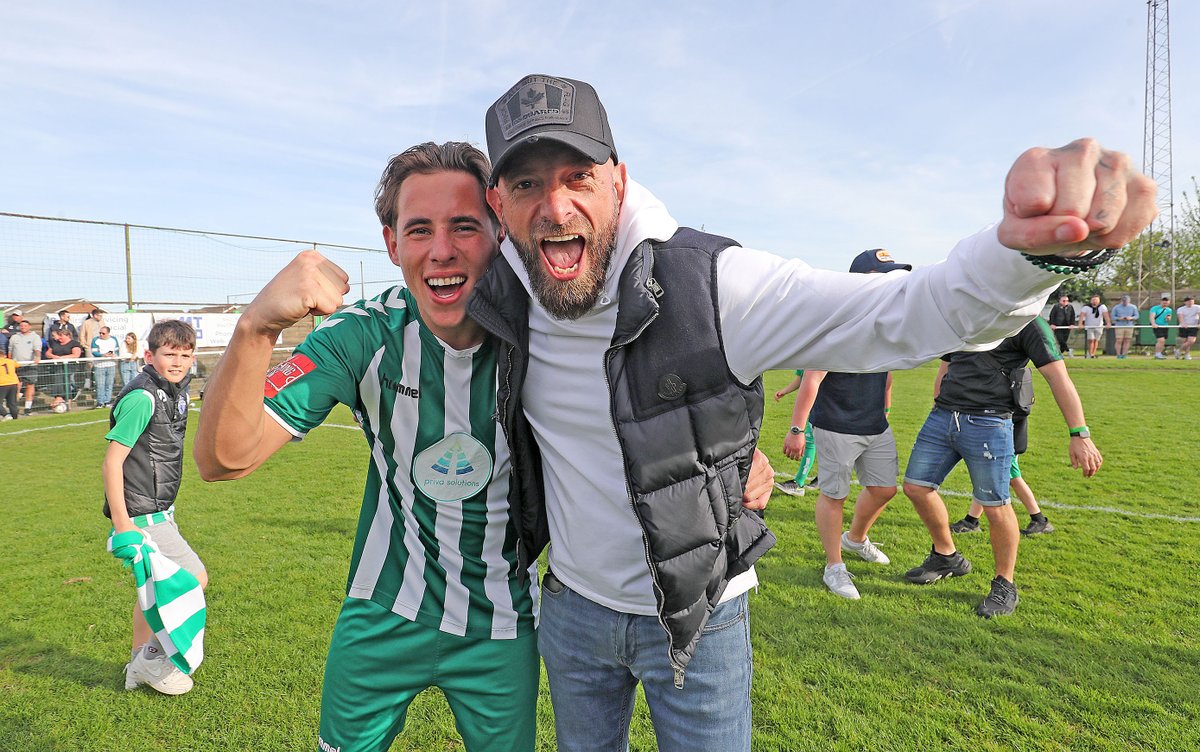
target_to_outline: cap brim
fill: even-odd
[[[567,131],[555,131],[551,130],[534,133],[514,141],[493,164],[490,182],[493,186],[497,184],[500,175],[516,154],[526,148],[545,140],[553,141],[567,146],[579,152],[597,164],[602,164],[615,156],[608,145],[584,135]]]

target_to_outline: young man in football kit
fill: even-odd
[[[416,145],[390,160],[376,192],[376,208],[389,254],[407,282],[331,315],[285,361],[268,372],[271,349],[278,333],[309,314],[335,312],[349,288],[343,270],[314,251],[300,254],[265,287],[241,316],[235,336],[205,390],[195,458],[205,480],[246,476],[288,441],[301,439],[340,402],[353,409],[372,451],[344,603],[334,630],[325,671],[318,749],[386,750],[403,727],[408,704],[423,689],[437,685],[445,694],[467,749],[533,750],[539,670],[535,633],[536,572],[521,571],[516,554],[518,532],[508,517],[509,451],[495,420],[496,356],[494,343],[465,314],[465,299],[498,250],[499,226],[483,200],[489,165],[484,155],[466,143]]]

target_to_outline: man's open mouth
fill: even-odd
[[[583,237],[576,233],[544,237],[539,244],[547,266],[552,276],[561,280],[573,279],[580,272],[580,265],[586,245]]]
[[[430,278],[425,281],[429,287],[434,297],[445,299],[453,298],[461,290],[467,279],[464,275],[455,275],[453,276]]]

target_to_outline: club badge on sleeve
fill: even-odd
[[[302,354],[298,353],[268,370],[265,381],[264,392],[266,397],[273,398],[283,389],[309,373],[316,371],[316,364],[309,358]]]

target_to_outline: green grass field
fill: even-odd
[[[988,622],[973,615],[992,574],[986,533],[957,536],[976,573],[923,588],[906,584],[902,572],[921,561],[929,547],[927,533],[901,493],[870,534],[894,561],[885,567],[847,560],[863,598],[851,603],[827,593],[820,580],[823,558],[811,519],[815,491],[800,499],[775,494],[767,517],[780,542],[758,565],[762,586],[751,596],[754,655],[754,750],[1200,750],[1200,701],[1194,687],[1200,675],[1200,490],[1195,439],[1200,365],[1132,360],[1068,361],[1105,463],[1097,477],[1085,481],[1066,463],[1066,428],[1043,381],[1035,377],[1038,397],[1031,423],[1031,448],[1020,464],[1058,532],[1022,542],[1016,578],[1023,600],[1015,616]],[[176,698],[123,690],[122,669],[128,655],[131,579],[105,550],[99,474],[107,413],[83,411],[0,424],[5,532],[0,567],[0,751],[314,750],[324,652],[342,596],[367,455],[359,432],[324,426],[242,482],[203,484],[189,459],[177,515],[182,530],[205,561],[211,576],[206,656],[192,693]],[[445,700],[431,691],[419,697],[393,750],[461,750]],[[903,464],[930,403],[933,366],[896,374],[892,418]],[[762,444],[781,473],[795,468],[780,452],[792,404],[769,399]],[[555,749],[549,699],[544,683],[539,708],[541,749]],[[639,703],[631,748],[654,749],[648,715]],[[961,468],[946,482],[947,491],[963,495],[970,487]],[[952,519],[963,513],[968,499],[947,494]],[[771,373],[767,394],[785,384],[791,374]],[[330,421],[351,424],[342,409]]]

